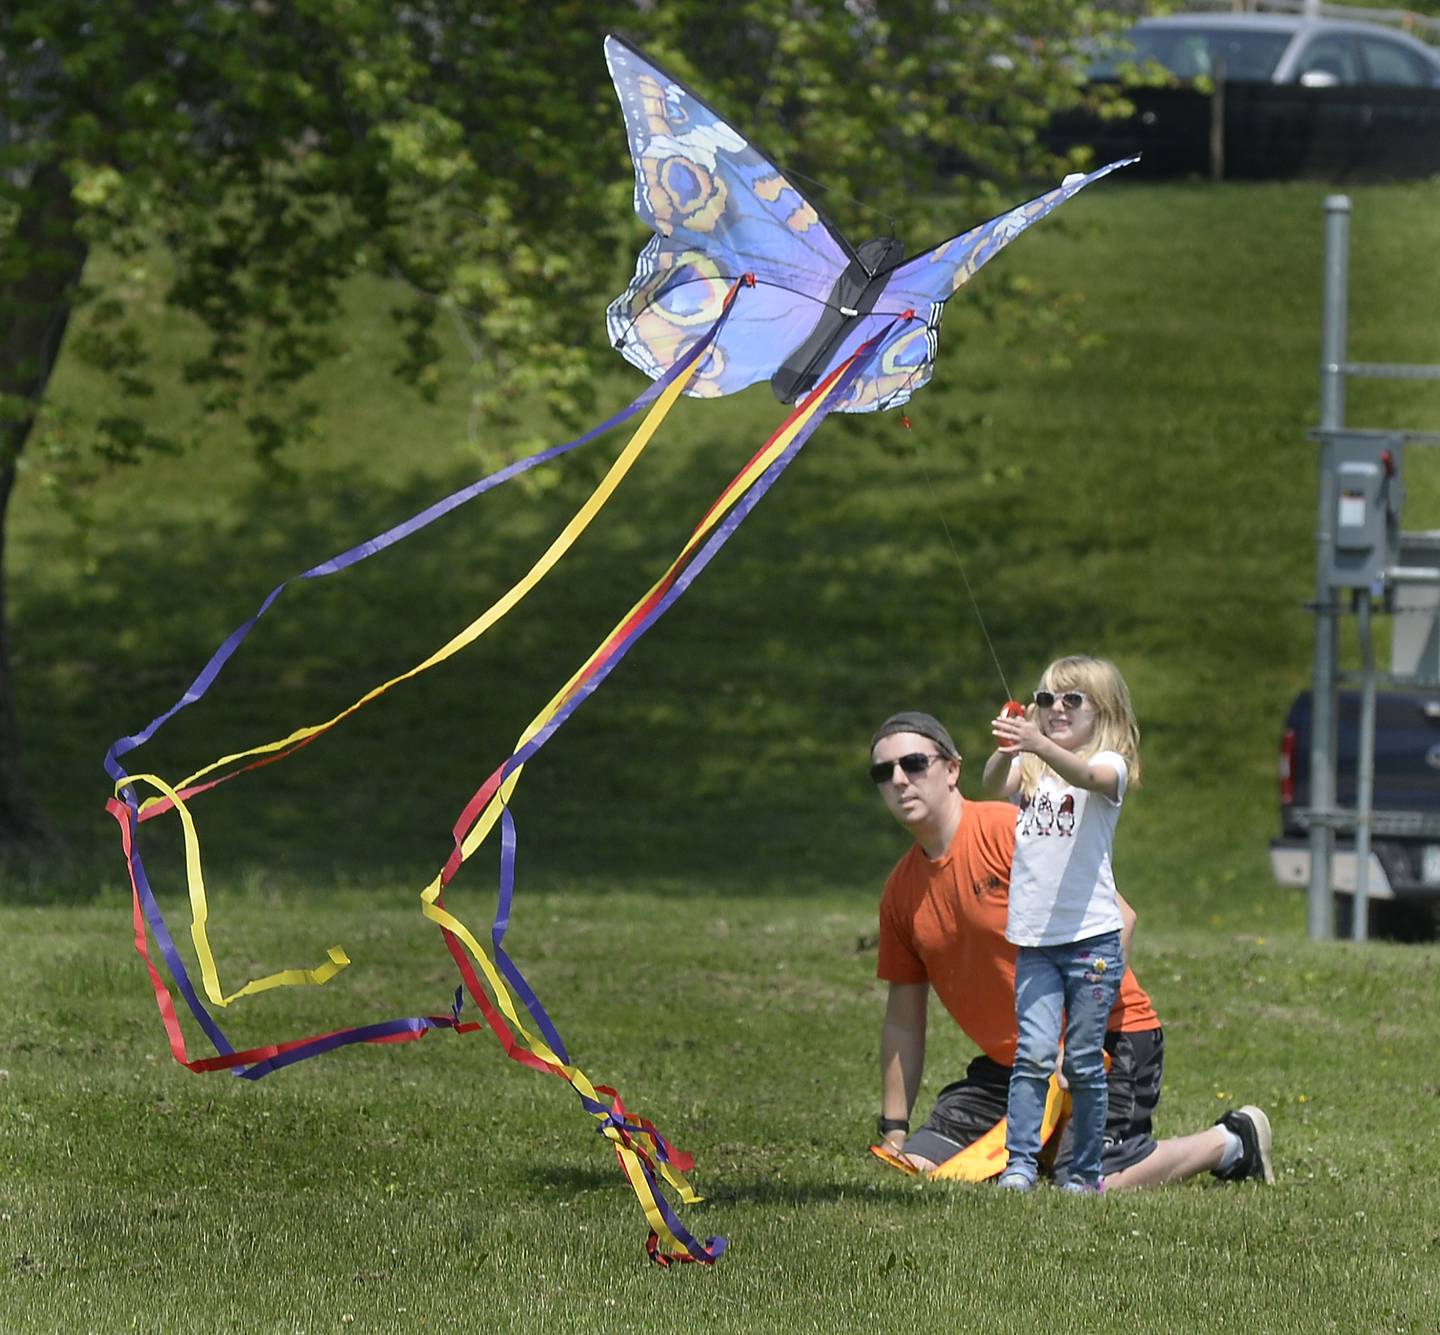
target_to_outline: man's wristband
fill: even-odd
[[[878,1118],[878,1132],[882,1136],[894,1131],[900,1131],[908,1134],[910,1127],[908,1119],[904,1118],[893,1118],[882,1116]]]

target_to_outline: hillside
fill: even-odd
[[[1029,285],[1028,318],[991,321],[962,294],[948,311],[936,379],[911,404],[912,433],[891,413],[877,420],[831,420],[702,579],[527,771],[515,805],[527,885],[610,886],[638,877],[702,894],[827,886],[870,895],[898,836],[877,817],[863,766],[870,728],[894,708],[917,704],[949,719],[977,784],[989,717],[1004,695],[956,562],[968,573],[1010,689],[1023,694],[1052,655],[1088,649],[1117,659],[1133,687],[1144,733],[1146,779],[1119,850],[1134,900],[1153,923],[1303,929],[1303,903],[1270,887],[1263,851],[1273,826],[1275,734],[1288,696],[1308,678],[1315,448],[1304,435],[1316,418],[1322,187],[1144,186],[1105,182],[1026,236],[976,281]],[[324,379],[324,441],[294,463],[299,486],[266,484],[234,438],[218,432],[197,454],[157,461],[106,482],[83,545],[28,472],[15,502],[9,593],[30,775],[74,850],[63,870],[36,877],[32,892],[67,899],[120,888],[122,872],[103,813],[105,746],[170,705],[219,641],[277,582],[395,522],[490,468],[465,441],[463,379],[434,408],[417,405],[374,358],[385,293],[354,293],[352,355]],[[529,719],[678,549],[704,507],[783,415],[766,390],[728,401],[684,403],[600,521],[539,592],[471,651],[382,701],[296,759],[231,785],[196,809],[211,866],[222,884],[423,884],[445,853],[450,821]],[[349,574],[288,592],[206,699],[136,757],[167,778],[329,714],[429,653],[520,576],[626,438],[617,432],[537,486],[505,488]],[[1364,360],[1440,361],[1440,199],[1433,185],[1355,191],[1351,347]],[[1440,427],[1440,386],[1381,384],[1352,391],[1352,422]],[[1426,459],[1411,460],[1409,527],[1440,526],[1440,488]],[[596,389],[598,421],[639,391],[638,376],[621,367]],[[67,365],[61,392],[94,393],[84,374]]]

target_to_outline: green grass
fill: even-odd
[[[644,1223],[618,1173],[561,1084],[508,1067],[489,1038],[344,1053],[250,1086],[173,1067],[129,941],[128,904],[99,757],[175,700],[218,642],[276,583],[424,506],[487,468],[463,439],[463,383],[433,409],[416,406],[373,359],[383,295],[356,292],[351,357],[322,383],[329,435],[300,459],[301,490],[267,485],[231,435],[107,481],[83,544],[24,477],[6,561],[28,768],[71,851],[43,868],[1,867],[0,968],[9,981],[0,1088],[0,1306],[6,1329],[408,1329],[927,1329],[957,1319],[982,1329],[1423,1330],[1436,1327],[1436,949],[1306,943],[1303,898],[1269,883],[1278,720],[1308,678],[1319,316],[1321,187],[1116,187],[1089,191],[999,259],[1079,317],[1078,340],[1038,294],[1023,332],[952,302],[935,380],[910,406],[914,422],[832,419],[707,573],[527,770],[516,799],[521,879],[509,943],[591,1078],[609,1081],[699,1158],[694,1230],[729,1236],[733,1252],[712,1272],[652,1273],[639,1255]],[[1171,1037],[1162,1132],[1195,1130],[1232,1102],[1262,1102],[1275,1117],[1281,1185],[1273,1192],[1196,1185],[1100,1205],[1078,1229],[1065,1201],[898,1182],[867,1161],[880,998],[865,949],[881,877],[903,845],[862,774],[869,731],[889,711],[914,704],[944,716],[966,752],[972,792],[1001,686],[935,508],[939,502],[1013,691],[1058,653],[1091,649],[1117,659],[1132,684],[1144,732],[1146,779],[1120,830],[1119,872],[1141,918],[1136,961]],[[454,972],[415,899],[446,853],[450,821],[530,718],[678,549],[705,506],[782,415],[759,390],[730,401],[683,404],[602,519],[540,590],[475,649],[379,702],[322,743],[196,803],[223,979],[314,961],[340,940],[357,964],[326,988],[247,999],[225,1017],[240,1044],[445,1006]],[[134,758],[167,778],[325,716],[431,651],[514,581],[570,514],[601,465],[579,457],[543,485],[497,493],[348,575],[290,590],[206,698]],[[1420,185],[1355,190],[1351,349],[1361,360],[1440,361],[1440,194]],[[1351,392],[1353,424],[1440,428],[1440,386],[1375,384]],[[155,821],[144,850],[177,937],[186,935],[178,847]],[[492,907],[495,855],[485,850],[458,881],[450,902],[477,931]],[[1440,478],[1420,451],[1411,455],[1407,528],[1439,527]],[[965,1042],[937,1018],[925,1102],[967,1059]],[[601,416],[637,392],[637,377],[621,368],[598,389]],[[81,400],[100,391],[70,364],[60,389]]]
[[[492,1040],[436,1035],[397,1049],[352,1050],[251,1085],[219,1076],[191,1077],[169,1063],[139,968],[123,958],[124,907],[0,911],[0,966],[25,1004],[0,1021],[9,1070],[0,1104],[0,1295],[7,1330],[328,1330],[352,1315],[357,1330],[930,1330],[961,1318],[978,1330],[1048,1330],[1062,1308],[1066,1330],[1428,1331],[1440,1320],[1434,1007],[1437,952],[1379,944],[1365,949],[1183,930],[1145,943],[1141,966],[1166,1020],[1172,1060],[1162,1112],[1165,1132],[1196,1130],[1239,1099],[1264,1103],[1275,1121],[1279,1186],[1201,1184],[1081,1204],[1051,1192],[1016,1201],[983,1187],[913,1183],[878,1166],[865,1152],[874,1113],[873,1049],[881,1002],[872,949],[856,947],[874,920],[859,894],[696,903],[614,885],[531,896],[512,941],[591,1079],[609,1081],[699,1160],[693,1180],[708,1200],[681,1211],[692,1230],[729,1237],[731,1251],[714,1270],[655,1273],[642,1256],[643,1218],[604,1148],[562,1084],[507,1065]],[[451,980],[440,944],[398,893],[382,908],[375,894],[274,903],[252,894],[226,906],[222,970],[345,941],[357,964],[327,989],[262,997],[234,1017],[237,1042],[395,1014],[442,998]],[[965,1045],[937,1022],[931,1081],[959,1071]]]

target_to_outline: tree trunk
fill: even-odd
[[[51,827],[31,798],[25,783],[19,755],[19,733],[9,659],[2,561],[0,561],[0,852],[41,851],[53,846],[56,840]],[[3,552],[6,509],[15,478],[15,465],[7,451],[7,460],[0,470],[0,556]]]
[[[42,852],[57,845],[55,830],[30,795],[21,764],[20,737],[10,659],[5,564],[6,519],[20,455],[32,428],[60,349],[88,249],[76,228],[77,215],[68,178],[57,162],[39,166],[24,193],[21,212],[5,247],[22,260],[19,273],[0,287],[0,394],[9,411],[0,416],[0,854]]]

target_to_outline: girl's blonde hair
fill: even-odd
[[[1074,655],[1055,660],[1043,673],[1037,688],[1059,694],[1069,690],[1083,691],[1095,712],[1095,728],[1091,738],[1077,754],[1087,757],[1106,750],[1120,754],[1126,762],[1129,787],[1139,787],[1141,771],[1140,731],[1127,686],[1117,667],[1110,661],[1083,655]],[[1035,755],[1027,752],[1022,755],[1020,790],[1025,797],[1032,797],[1040,779],[1049,767]],[[1032,702],[1026,708],[1026,717],[1035,720],[1039,710]]]

